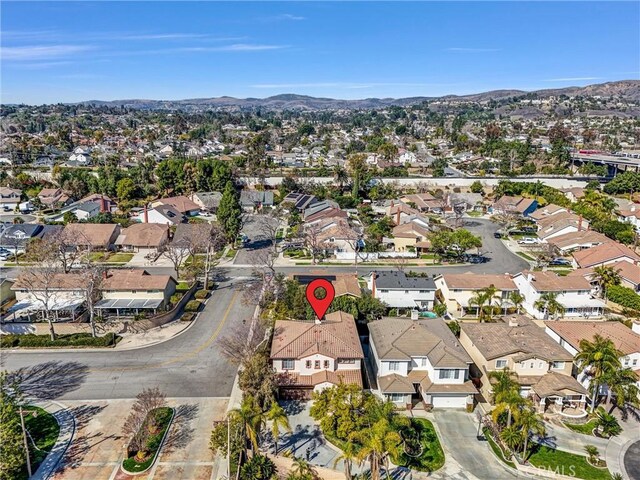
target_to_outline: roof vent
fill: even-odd
[[[519,325],[517,319],[515,318],[510,318],[508,323],[509,327],[517,327]]]

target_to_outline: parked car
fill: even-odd
[[[534,245],[538,243],[538,239],[531,237],[524,237],[517,241],[518,244],[523,245]]]
[[[550,266],[570,266],[572,265],[571,261],[568,260],[564,258],[556,258],[552,260],[549,263]]]
[[[7,253],[0,253],[0,261],[8,261],[11,256],[11,254]]]
[[[487,257],[480,255],[470,254],[465,256],[465,260],[470,263],[475,264],[479,264],[484,263],[488,261]]]
[[[495,231],[493,235],[495,239],[500,239],[504,236],[503,235],[501,232],[497,231],[496,233]]]

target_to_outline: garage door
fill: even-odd
[[[462,396],[440,396],[432,395],[432,403],[434,408],[466,408],[466,395]]]
[[[309,388],[305,389],[301,388],[280,388],[280,399],[285,400],[310,400],[312,395],[313,389]]]

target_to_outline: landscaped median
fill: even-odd
[[[159,407],[148,412],[143,422],[134,436],[129,443],[127,450],[127,456],[122,463],[122,470],[127,473],[132,474],[140,474],[145,472],[152,466],[156,459],[164,441],[174,416],[174,409],[169,407]]]
[[[103,336],[94,337],[89,333],[75,333],[77,334],[57,335],[55,340],[51,340],[50,335],[20,334],[16,334],[0,335],[0,348],[69,348],[102,347],[106,348],[115,346],[123,338],[113,333],[109,333]]]
[[[32,472],[35,473],[55,444],[59,434],[60,428],[54,416],[42,408],[33,406],[27,406],[23,408],[23,413],[25,428],[28,433],[29,443],[29,451],[31,467]],[[28,476],[26,460],[18,480],[26,480]]]

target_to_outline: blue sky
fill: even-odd
[[[281,93],[293,93],[340,98],[394,97],[474,93],[498,88],[539,89],[640,78],[640,2],[535,2],[361,3],[234,2],[114,2],[3,2],[1,26],[2,103],[45,103],[136,98],[173,99],[223,96],[264,97]]]

